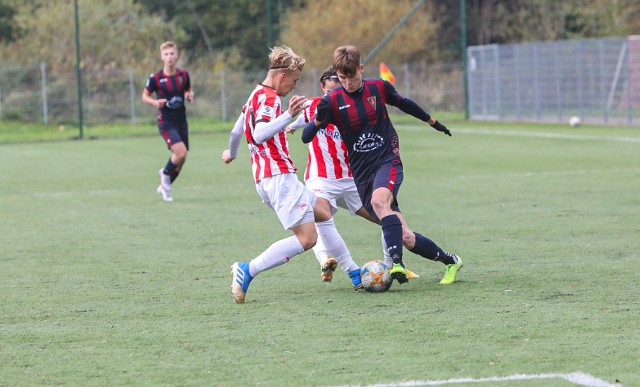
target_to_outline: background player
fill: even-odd
[[[172,153],[165,166],[159,170],[160,184],[156,191],[161,194],[164,201],[173,201],[171,194],[172,184],[179,174],[185,162],[189,147],[188,126],[184,102],[186,98],[189,102],[194,102],[194,94],[191,88],[189,73],[176,67],[176,63],[179,57],[177,45],[171,41],[166,41],[160,47],[161,57],[163,64],[163,70],[153,74],[148,78],[142,96],[144,102],[158,109],[157,123],[159,132]],[[155,99],[150,95],[156,93]]]

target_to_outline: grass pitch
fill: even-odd
[[[322,284],[316,260],[309,251],[283,266],[259,275],[251,285],[245,305],[234,305],[230,292],[232,262],[254,257],[275,240],[291,235],[281,228],[274,213],[260,202],[252,182],[246,148],[242,147],[239,159],[226,166],[219,159],[228,142],[227,132],[192,135],[188,162],[174,187],[174,203],[164,203],[155,192],[158,170],[169,157],[159,136],[0,145],[2,219],[0,237],[0,385],[201,385],[220,386],[395,385],[471,379],[455,385],[480,385],[481,377],[510,386],[573,385],[565,379],[528,379],[499,382],[498,378],[516,374],[537,375],[582,372],[611,384],[640,385],[637,369],[640,334],[640,288],[636,269],[640,256],[640,131],[636,128],[572,127],[458,122],[450,125],[454,135],[451,139],[415,122],[402,120],[398,127],[406,176],[398,199],[411,227],[464,258],[465,265],[456,284],[441,287],[442,266],[406,252],[405,263],[422,277],[378,295],[352,291],[346,274],[337,272],[331,285]],[[380,258],[380,230],[375,226],[340,211],[335,222],[358,263]],[[296,165],[303,170],[307,152],[296,134],[289,138]]]

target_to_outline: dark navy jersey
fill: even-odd
[[[167,101],[163,107],[159,109],[158,122],[166,121],[177,122],[182,122],[186,121],[185,97],[185,92],[191,89],[189,74],[184,70],[176,69],[176,73],[171,76],[165,75],[163,71],[151,74],[147,81],[145,86],[149,93],[156,93],[156,99],[166,99]]]
[[[353,175],[356,182],[365,180],[377,171],[384,162],[391,160],[400,160],[398,135],[389,118],[386,105],[398,106],[403,99],[389,82],[379,79],[363,79],[363,85],[361,89],[353,93],[349,93],[341,86],[326,94],[323,98],[329,105],[327,117],[323,122],[333,124],[338,128],[347,147]]]

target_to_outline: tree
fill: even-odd
[[[150,16],[143,12],[141,7],[130,0],[79,2],[81,60],[82,69],[102,69],[132,67],[149,71],[154,70],[159,66],[159,45],[165,40],[185,41],[186,35],[182,29],[155,16]],[[17,10],[15,19],[20,29],[31,32],[20,37],[10,44],[6,44],[0,48],[4,62],[22,63],[26,60],[30,63],[43,61],[52,69],[60,71],[72,71],[75,67],[75,34],[73,0],[51,2],[25,1]]]
[[[183,27],[188,36],[186,47],[191,53],[191,59],[210,66],[212,62],[241,70],[253,70],[264,69],[268,61],[268,32],[267,5],[271,3],[272,24],[271,29],[275,38],[279,35],[281,18],[288,9],[299,7],[301,0],[274,0],[270,2],[263,0],[237,0],[231,1],[189,0],[177,6],[174,0],[137,0],[137,2],[150,12]]]
[[[288,45],[305,58],[311,67],[322,68],[331,63],[333,50],[340,45],[351,44],[358,46],[364,57],[373,49],[416,3],[416,0],[397,0],[392,2],[372,0],[349,0],[349,8],[344,10],[344,2],[338,0],[308,1],[304,7],[292,10],[285,18],[284,29],[281,42]],[[385,47],[381,49],[373,61],[382,61],[392,63],[399,63],[415,61],[438,61],[440,52],[436,34],[438,23],[433,16],[432,8],[423,5],[391,39]]]
[[[4,3],[0,3],[0,42],[10,42],[14,40],[19,32],[14,18],[16,13],[15,9],[11,5]]]

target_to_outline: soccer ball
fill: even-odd
[[[569,124],[571,127],[575,127],[579,125],[580,123],[580,118],[576,116],[571,116],[569,119]]]
[[[373,260],[368,262],[361,267],[361,279],[364,290],[368,292],[383,292],[388,290],[392,283],[389,267],[379,260]]]

